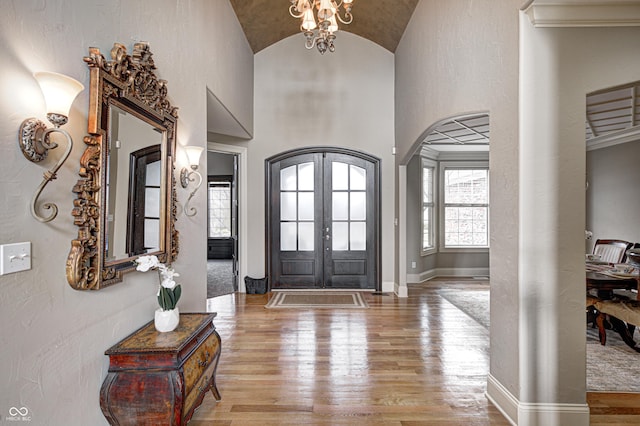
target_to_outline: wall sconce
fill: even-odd
[[[203,179],[201,174],[197,170],[199,166],[200,157],[204,149],[203,147],[188,146],[184,148],[192,171],[188,171],[187,167],[183,167],[180,174],[180,181],[183,188],[187,188],[190,182],[198,181],[198,182],[193,190],[190,194],[185,205],[184,211],[187,216],[191,217],[196,215],[197,211],[194,207],[188,207],[191,200],[201,185]]]
[[[58,208],[54,203],[44,203],[42,208],[53,210],[49,216],[40,216],[36,211],[36,202],[47,183],[56,178],[56,173],[66,160],[70,153],[73,145],[72,139],[67,131],[60,129],[61,125],[67,124],[70,107],[76,97],[84,88],[82,84],[68,76],[49,72],[38,72],[33,74],[38,82],[45,98],[47,118],[54,128],[47,128],[45,123],[35,118],[28,118],[21,124],[19,134],[19,145],[24,157],[33,162],[39,162],[46,158],[49,150],[56,148],[58,144],[50,140],[50,134],[59,133],[65,136],[68,145],[65,152],[52,169],[45,172],[43,180],[32,197],[31,206],[31,213],[39,222],[49,222],[57,216]]]

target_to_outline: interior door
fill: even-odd
[[[269,222],[267,239],[269,247],[267,256],[271,288],[332,289],[354,288],[361,289],[379,289],[379,237],[379,223],[378,159],[348,150],[320,150],[313,152],[288,153],[284,158],[268,159],[269,202],[267,207]]]
[[[233,285],[234,291],[238,289],[239,261],[238,238],[238,195],[238,156],[233,154],[233,176],[231,184],[231,228],[232,250],[232,260]]]

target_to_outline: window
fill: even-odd
[[[230,180],[220,179],[213,179],[208,182],[208,212],[209,216],[208,225],[208,238],[231,238],[231,184]]]
[[[443,164],[442,170],[443,216],[443,242],[444,248],[489,248],[488,232],[489,186],[488,166]]]
[[[435,249],[435,204],[434,200],[435,176],[435,169],[436,163],[423,157],[422,162],[422,248],[423,255]]]

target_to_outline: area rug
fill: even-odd
[[[625,344],[618,334],[611,330],[607,330],[607,341],[605,346],[600,345],[597,328],[587,327],[586,331],[587,375],[587,391],[594,392],[640,392],[640,382],[637,377],[638,366],[640,362],[640,354],[636,352]],[[465,313],[474,320],[488,329],[490,320],[489,301],[489,291],[483,290],[467,290],[454,289],[437,291],[439,295]],[[640,334],[637,330],[634,336],[636,341],[640,340]]]
[[[439,295],[448,301],[488,330],[490,325],[489,295],[489,291],[483,290],[438,290]]]
[[[345,291],[337,292],[330,292],[320,291],[314,292],[292,291],[278,291],[265,306],[267,308],[304,308],[364,308],[369,308],[361,292],[349,292]]]
[[[207,265],[207,298],[211,298],[232,293],[237,290],[234,286],[234,281],[232,260],[208,260]]]
[[[597,329],[588,327],[587,332],[587,391],[640,392],[640,382],[638,378],[638,367],[640,363],[640,355],[624,343],[619,334],[612,330],[607,330],[607,340],[604,346],[600,344]],[[639,339],[637,331],[634,336],[636,343]]]

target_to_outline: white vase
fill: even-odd
[[[176,306],[176,308],[172,310],[163,311],[160,307],[155,311],[154,324],[157,331],[162,332],[167,332],[172,331],[178,326],[179,322],[179,310]]]

